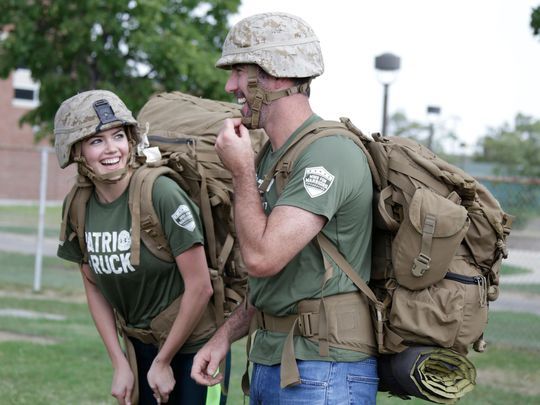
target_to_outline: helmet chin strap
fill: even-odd
[[[96,174],[94,170],[88,165],[84,157],[78,157],[73,160],[78,164],[78,173],[83,176],[87,177],[90,181],[94,183],[112,184],[116,183],[122,179],[126,176],[130,169],[130,165],[126,165],[126,167],[104,174]]]
[[[260,117],[263,104],[267,105],[278,99],[295,94],[308,92],[310,86],[311,80],[303,84],[289,87],[289,88],[276,91],[267,91],[260,86],[258,78],[258,67],[251,64],[247,66],[248,70],[248,93],[246,96],[251,112],[251,117],[242,117],[242,124],[251,129],[256,129],[260,128]]]

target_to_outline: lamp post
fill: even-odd
[[[383,101],[382,133],[384,135],[386,134],[387,122],[387,115],[388,93],[389,86],[395,79],[400,66],[400,57],[390,53],[385,53],[375,57],[375,68],[378,74],[378,79],[383,85],[384,90]]]
[[[429,134],[427,144],[427,146],[431,151],[433,142],[434,134],[434,126],[435,116],[440,114],[441,110],[441,108],[437,106],[428,106],[427,108],[427,112],[429,124]]]

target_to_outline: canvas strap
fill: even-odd
[[[436,225],[436,216],[430,214],[426,214],[422,230],[421,249],[419,255],[414,260],[411,272],[416,277],[422,277],[425,272],[429,270],[430,266],[432,251],[432,247],[433,237],[435,233]]]
[[[168,262],[173,262],[174,258],[156,213],[153,206],[152,197],[152,192],[153,184],[160,175],[179,176],[175,171],[165,166],[157,167],[142,166],[134,172],[130,181],[128,203],[132,220],[131,243],[131,255],[130,260],[132,265],[139,265],[140,261],[140,244],[141,238],[156,257]]]
[[[292,86],[286,89],[271,92],[264,89],[260,86],[258,78],[258,67],[255,65],[248,65],[248,95],[249,105],[251,112],[251,116],[242,118],[242,123],[248,128],[257,129],[255,128],[260,128],[260,115],[263,104],[268,104],[280,98],[300,93],[308,93],[311,81],[296,86]]]
[[[59,241],[63,243],[66,239],[67,224],[69,220],[73,232],[67,236],[68,240],[70,241],[77,236],[80,249],[83,256],[83,262],[88,262],[88,254],[85,242],[84,231],[85,227],[86,207],[88,201],[94,189],[94,185],[86,177],[79,175],[76,180],[76,182],[66,197],[63,216],[61,225]]]
[[[371,319],[368,311],[364,311],[365,317],[361,319],[356,319],[350,324],[339,316],[340,314],[353,312],[360,314],[360,306],[366,304],[362,297],[356,292],[342,294],[325,297],[324,299],[305,300],[298,302],[298,313],[286,316],[276,316],[258,310],[254,318],[256,322],[255,328],[287,334],[281,358],[280,380],[282,388],[296,385],[300,383],[300,378],[297,366],[294,345],[294,336],[301,336],[316,342],[321,346],[321,339],[325,339],[327,344],[326,353],[320,355],[324,358],[329,356],[329,347],[336,347],[371,354],[377,353],[376,348],[369,343],[371,339]],[[354,333],[357,337],[367,336],[361,341],[355,338],[355,345],[348,344],[343,335],[345,329],[349,334]],[[331,308],[339,308],[339,311],[327,310],[327,305]],[[332,325],[331,333],[328,333],[329,325]]]

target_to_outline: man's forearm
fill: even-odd
[[[231,344],[235,341],[240,339],[248,334],[251,320],[256,310],[251,304],[247,304],[247,309],[245,303],[242,303],[236,308],[224,324],[219,329],[216,333],[216,335],[220,335],[228,340],[229,344]],[[246,296],[245,300],[249,299]]]
[[[263,210],[260,196],[257,187],[255,172],[254,169],[251,171],[247,171],[239,175],[233,176],[234,202],[235,226],[243,258],[249,270],[258,259],[265,252],[261,251],[264,244],[263,239],[267,221],[267,217]]]

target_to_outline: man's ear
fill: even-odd
[[[272,83],[273,89],[271,90],[280,90],[289,88],[293,86],[294,86],[294,81],[288,78],[273,78]]]

